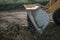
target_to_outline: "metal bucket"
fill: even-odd
[[[37,31],[41,34],[42,34],[42,33],[47,26],[49,22],[49,16],[45,11],[40,8],[39,8],[35,10],[27,10],[28,15],[31,21],[35,27]]]

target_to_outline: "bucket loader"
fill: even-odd
[[[27,12],[28,16],[27,14],[28,20],[28,22],[30,27],[34,26],[38,33],[39,32],[41,34],[42,34],[44,30],[47,26],[49,23],[49,17],[48,13],[53,13],[53,19],[56,24],[60,24],[60,0],[51,0],[45,5],[40,5],[42,4],[38,5],[34,4],[28,4],[23,6],[26,8]],[[42,6],[45,10],[41,9]],[[47,11],[49,12],[46,12]]]
[[[28,20],[29,28],[34,27],[36,30],[36,32],[40,33],[41,35],[42,33],[47,26],[49,22],[49,17],[48,13],[40,8],[41,7],[36,4],[28,4],[23,6],[26,8]]]

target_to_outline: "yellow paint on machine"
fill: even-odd
[[[60,8],[60,0],[51,0],[44,6],[42,6],[44,10],[45,9],[48,13],[53,13],[56,9]]]
[[[49,9],[49,13],[53,13],[56,9],[60,7],[60,0],[56,1]]]

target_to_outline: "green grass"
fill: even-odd
[[[50,1],[48,0],[5,0],[7,1],[3,0],[0,0],[0,10],[7,10],[19,8],[23,7],[23,4],[31,3],[35,3],[38,2],[42,4],[46,4],[46,2]]]

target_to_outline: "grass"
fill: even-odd
[[[13,9],[22,8],[24,6],[22,4],[16,3],[18,4],[14,3],[16,4],[8,4],[0,5],[0,10],[8,10]]]
[[[31,3],[35,3],[38,2],[44,5],[45,3],[46,5],[46,2],[50,1],[48,0],[37,0],[31,1],[33,0],[9,0],[3,1],[5,0],[0,0],[0,10],[8,10],[12,9],[21,8],[22,7],[23,9],[23,4]],[[35,1],[36,1],[37,2],[33,2]]]

